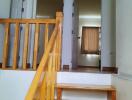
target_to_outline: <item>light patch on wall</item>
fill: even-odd
[[[98,57],[100,55],[92,54],[88,54],[85,56],[89,59]]]
[[[79,18],[82,19],[101,19],[101,16],[89,15],[90,16],[84,15],[80,15]]]

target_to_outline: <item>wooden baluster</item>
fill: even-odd
[[[9,23],[6,23],[5,28],[5,37],[4,42],[3,55],[2,65],[2,69],[5,69],[6,67],[7,62],[8,58],[7,60],[8,56],[8,52],[9,42]]]
[[[44,39],[44,48],[45,50],[48,44],[48,37],[49,29],[49,25],[47,23],[45,26]]]
[[[28,48],[29,36],[29,23],[26,23],[25,26],[25,31],[24,42],[23,55],[23,68],[24,70],[27,69],[27,65],[26,67],[27,63],[28,52]]]
[[[36,24],[35,35],[34,47],[34,51],[33,62],[33,69],[36,70],[37,69],[37,65],[38,55],[38,50],[39,36],[39,23]]]
[[[19,37],[19,25],[21,24],[17,23],[16,22],[15,29],[15,33],[14,40],[14,44],[13,57],[13,69],[15,70],[17,67],[17,65],[18,61],[17,63],[18,59],[18,51]]]

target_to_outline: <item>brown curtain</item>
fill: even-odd
[[[99,48],[99,27],[83,27],[82,30],[82,36],[81,49],[81,53],[88,54],[98,54]]]

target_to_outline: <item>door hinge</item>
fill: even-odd
[[[23,9],[22,7],[21,12],[24,12],[24,8]]]

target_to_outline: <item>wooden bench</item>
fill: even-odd
[[[62,100],[62,92],[64,89],[75,90],[81,90],[94,91],[103,92],[107,92],[107,96],[108,100],[116,100],[116,90],[113,86],[109,85],[89,85],[75,84],[57,84],[57,100]]]

